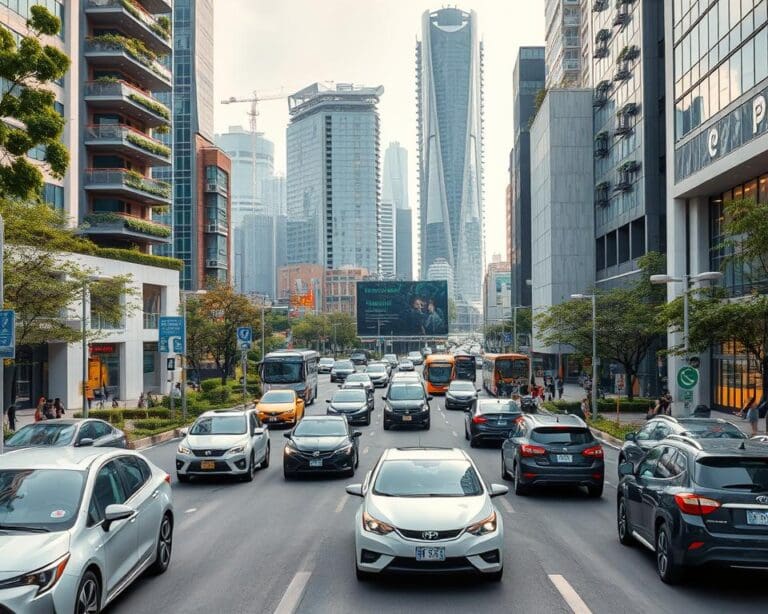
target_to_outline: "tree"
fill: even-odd
[[[68,165],[68,153],[60,139],[66,120],[54,109],[55,95],[45,86],[65,76],[71,62],[66,55],[54,47],[43,43],[42,36],[57,36],[61,26],[60,20],[41,6],[34,4],[28,24],[33,34],[21,38],[17,45],[13,34],[6,26],[0,26],[0,77],[4,82],[3,93],[0,97],[0,151],[0,197],[31,200],[39,197],[43,182],[41,170],[28,160],[27,153],[36,147],[44,151],[43,159],[52,176],[62,178]]]
[[[597,298],[597,352],[599,357],[618,363],[624,368],[628,381],[628,398],[633,399],[633,387],[642,362],[666,331],[664,323],[659,317],[659,310],[664,301],[664,288],[650,284],[650,275],[665,271],[664,256],[655,252],[650,252],[638,260],[641,271],[640,278],[628,287],[596,292]],[[535,317],[540,341],[546,345],[563,344],[572,345],[578,354],[591,356],[593,329],[590,301],[569,300],[554,306]]]
[[[326,314],[308,314],[294,321],[291,329],[292,335],[296,343],[310,347],[319,347],[321,341],[327,340],[333,345],[335,340],[334,351],[342,350],[360,345],[356,330],[356,321],[351,315],[337,312]]]

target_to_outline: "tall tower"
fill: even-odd
[[[580,0],[545,0],[546,65],[546,87],[553,88],[568,86],[580,86],[582,79],[582,53],[581,36],[582,22]]]
[[[445,8],[432,12],[424,12],[422,19],[422,40],[417,43],[416,53],[417,75],[417,120],[418,124],[421,256],[421,276],[425,277],[434,261],[443,258],[452,270],[455,281],[454,300],[458,303],[479,305],[482,295],[484,226],[482,156],[482,91],[483,49],[478,37],[476,13],[452,8]]]
[[[392,203],[394,210],[394,234],[395,278],[402,280],[413,280],[413,243],[416,238],[412,230],[412,212],[409,205],[408,190],[408,151],[397,142],[391,142],[385,151],[383,171],[382,203]]]

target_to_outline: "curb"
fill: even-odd
[[[607,433],[597,429],[593,427],[589,427],[593,434],[605,444],[614,449],[620,450],[623,444],[623,442],[617,438]]]
[[[180,429],[172,429],[174,430],[167,431],[151,436],[139,439],[129,442],[127,448],[135,450],[141,450],[162,443],[181,437]]]

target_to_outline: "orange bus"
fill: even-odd
[[[483,386],[490,395],[499,396],[499,384],[518,386],[519,394],[526,394],[530,384],[530,371],[529,356],[522,354],[510,353],[508,354],[485,354],[483,362]]]
[[[424,363],[423,376],[426,383],[428,395],[445,394],[450,383],[455,377],[455,361],[453,356],[445,354],[431,354],[426,357]]]

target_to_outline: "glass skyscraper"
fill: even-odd
[[[482,173],[482,45],[478,38],[476,13],[450,7],[432,12],[425,12],[422,18],[422,39],[416,47],[417,81],[417,114],[419,149],[421,261],[421,276],[425,276],[436,259],[443,258],[452,269],[455,282],[454,301],[480,304],[482,291],[484,228]]]

